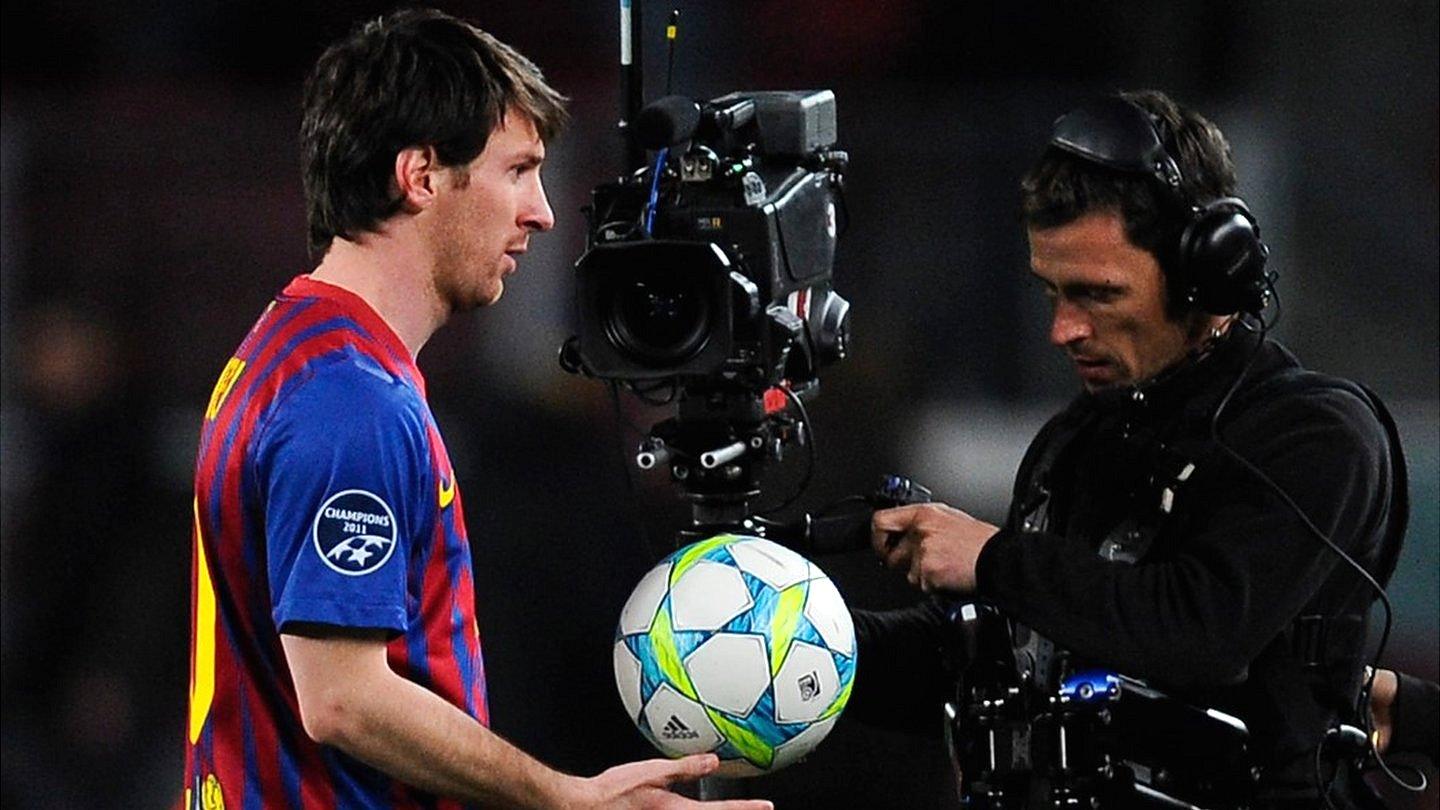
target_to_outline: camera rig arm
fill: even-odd
[[[746,534],[767,538],[811,557],[868,549],[871,544],[871,516],[875,510],[915,503],[928,502],[931,498],[930,490],[903,476],[885,474],[874,492],[861,496],[852,496],[816,513],[804,513],[792,520],[780,521],[757,515],[743,517],[736,528]],[[845,504],[855,504],[861,507],[830,514],[833,509]]]

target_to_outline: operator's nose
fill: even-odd
[[[1093,328],[1088,314],[1080,307],[1061,298],[1055,301],[1049,338],[1054,346],[1063,347],[1088,339],[1093,335]]]

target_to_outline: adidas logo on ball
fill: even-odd
[[[661,736],[667,739],[673,740],[688,739],[698,739],[699,734],[684,724],[678,717],[671,715],[668,721],[663,728]]]

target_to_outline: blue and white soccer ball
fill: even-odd
[[[828,734],[849,698],[855,672],[856,644],[852,618],[837,589],[820,569],[793,551],[761,538],[721,535],[683,547],[658,564],[637,585],[622,611],[613,652],[616,681],[625,709],[645,737],[670,757],[712,751],[720,755],[722,776],[745,776],[773,772],[802,758]]]

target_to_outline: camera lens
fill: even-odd
[[[607,303],[604,319],[605,332],[613,345],[647,365],[658,366],[683,362],[701,350],[710,336],[711,304],[702,274],[668,268],[648,269],[626,274],[612,283],[605,297]]]

